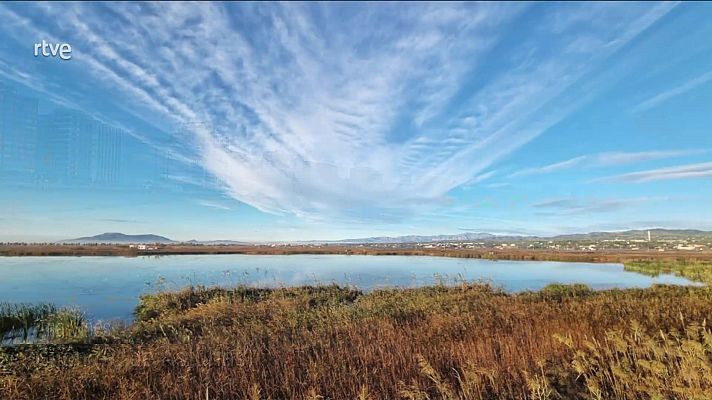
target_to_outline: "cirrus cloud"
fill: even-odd
[[[216,178],[223,191],[238,200],[265,212],[310,215],[393,216],[439,202],[450,190],[489,177],[491,167],[565,117],[605,82],[580,82],[584,76],[668,12],[675,4],[574,4],[536,16],[543,22],[518,40],[506,42],[505,34],[531,6],[524,4],[471,3],[423,4],[311,4],[213,3],[190,6],[182,3],[0,4],[0,18],[24,22],[1,28],[14,37],[62,37],[76,49],[70,68],[75,68],[97,93],[109,94],[119,109],[172,133],[180,143],[172,157],[196,164]],[[582,162],[574,159],[547,168],[552,171]],[[493,53],[493,48],[510,46],[505,53]],[[84,100],[77,96],[68,100],[81,105]],[[50,83],[57,77],[43,76]]]

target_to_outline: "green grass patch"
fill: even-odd
[[[661,274],[672,274],[686,278],[696,282],[704,283],[708,285],[712,284],[712,261],[699,261],[681,260],[679,261],[631,261],[624,264],[625,270],[639,273],[651,276],[657,276]]]

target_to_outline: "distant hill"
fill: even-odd
[[[164,244],[177,244],[182,243],[195,245],[199,244],[204,245],[245,245],[250,243],[230,240],[218,240],[200,241],[196,240],[182,241],[176,241],[163,236],[152,234],[144,234],[132,235],[120,233],[104,233],[98,235],[65,240],[59,243],[75,243],[79,244],[84,243],[115,244],[153,244],[157,243]]]
[[[63,243],[92,243],[115,244],[146,244],[161,243],[163,244],[176,243],[172,240],[162,236],[151,234],[128,235],[121,233],[104,233],[95,236],[83,237],[61,241]]]

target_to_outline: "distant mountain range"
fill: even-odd
[[[708,238],[712,241],[712,232],[699,230],[655,229],[648,230],[632,230],[615,232],[596,232],[577,234],[560,235],[547,237],[533,236],[509,236],[478,232],[469,232],[451,235],[411,235],[391,237],[386,236],[326,241],[304,241],[295,243],[363,244],[379,244],[392,243],[396,244],[436,242],[503,241],[540,240],[573,240],[577,241],[586,240],[611,240],[620,239],[625,240],[646,239],[649,230],[652,239],[665,239]],[[231,240],[194,241],[176,241],[163,236],[152,234],[129,235],[121,233],[104,233],[99,235],[60,241],[64,243],[141,244],[151,244],[155,243],[168,244],[184,243],[189,244],[216,245],[245,245],[251,243]]]
[[[648,230],[632,230],[615,232],[597,232],[551,236],[496,235],[487,233],[470,232],[452,235],[412,235],[392,237],[375,237],[329,241],[323,243],[334,243],[353,244],[358,243],[367,244],[390,243],[413,243],[438,242],[493,241],[550,240],[611,240],[620,239],[624,240],[637,239],[646,239],[649,230],[652,239],[712,238],[712,232],[699,230],[655,229]]]
[[[456,241],[460,242],[464,241],[485,240],[489,240],[497,238],[498,236],[488,233],[467,232],[465,233],[450,235],[411,235],[392,237],[385,236],[383,237],[375,237],[352,239],[348,239],[332,241],[328,241],[328,243],[342,243],[346,244],[351,243],[374,243],[406,243],[429,242],[435,242]]]

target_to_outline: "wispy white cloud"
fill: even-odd
[[[198,204],[205,207],[223,210],[231,210],[231,207],[228,206],[221,203],[216,202],[208,200],[204,200],[200,199],[198,200],[197,201],[197,205]]]
[[[44,3],[21,7],[3,4],[0,9],[34,16],[8,34],[19,36],[45,34],[65,38],[76,48],[72,66],[86,72],[86,79],[115,97],[115,102],[150,123],[174,132],[194,153],[181,155],[214,175],[229,195],[266,212],[287,213],[307,217],[317,215],[391,216],[437,203],[449,190],[487,176],[492,166],[561,120],[606,82],[589,82],[577,89],[583,76],[669,11],[675,4],[574,4],[540,24],[537,35],[515,44],[495,68],[487,65],[489,51],[500,42],[502,32],[528,5],[484,3],[446,4],[377,4],[355,8],[339,4],[207,4],[197,7],[179,3],[129,3],[56,5]],[[574,159],[550,168],[556,170],[581,162]],[[581,29],[582,18],[589,23]]]
[[[592,158],[592,162],[593,166],[605,166],[620,165],[661,159],[676,158],[700,155],[710,153],[710,149],[686,149],[682,150],[671,150],[653,151],[631,152],[613,152],[601,153]]]
[[[608,152],[579,156],[563,161],[539,167],[526,168],[513,173],[508,177],[513,178],[525,176],[545,174],[570,169],[574,167],[602,167],[629,164],[647,161],[682,157],[705,154],[711,151],[707,149],[689,149],[685,150],[644,151],[640,152]]]
[[[712,162],[706,162],[702,163],[688,164],[678,166],[647,170],[618,175],[614,176],[597,179],[597,182],[605,181],[610,182],[631,182],[636,183],[653,181],[686,179],[703,178],[708,178],[712,177]]]
[[[653,197],[619,198],[598,199],[597,198],[582,199],[571,197],[552,199],[536,203],[531,206],[534,208],[545,210],[539,213],[543,215],[574,215],[612,212],[650,202],[665,200],[665,198]]]
[[[512,184],[509,182],[496,182],[492,183],[485,185],[490,188],[500,188],[509,186]]]
[[[97,221],[104,222],[118,223],[125,224],[145,224],[148,222],[146,221],[134,219],[114,218],[99,218],[101,219],[97,219]]]
[[[523,176],[543,174],[554,172],[571,168],[575,166],[581,165],[581,163],[587,160],[589,156],[580,156],[574,158],[540,167],[535,167],[523,169],[515,172],[510,175],[510,178],[514,178]]]
[[[466,183],[466,184],[462,186],[466,188],[472,187],[477,184],[486,180],[487,180],[496,175],[497,171],[493,170],[494,171],[488,171],[473,177],[471,180]]]
[[[693,90],[702,85],[712,81],[712,71],[708,71],[685,82],[655,95],[642,102],[634,108],[634,111],[644,111],[655,107],[674,97],[681,95]]]

